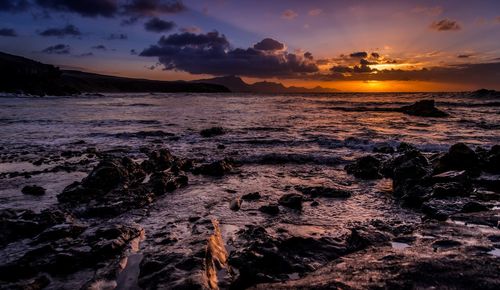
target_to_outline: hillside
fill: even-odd
[[[180,81],[160,81],[141,79],[125,78],[74,71],[62,70],[50,64],[45,64],[25,58],[0,52],[0,88],[0,92],[23,93],[42,96],[45,95],[70,95],[88,92],[230,92],[227,88],[221,85],[204,83],[196,83]]]

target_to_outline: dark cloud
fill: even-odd
[[[356,65],[352,67],[345,66],[339,65],[341,66],[334,66],[329,70],[333,72],[333,73],[344,74],[348,73],[351,74],[370,73],[374,71],[376,71],[368,66],[368,65],[372,64],[376,64],[371,62],[370,62],[365,59],[361,59],[359,65]]]
[[[177,1],[171,0],[172,1],[164,0],[132,0],[128,4],[124,5],[124,12],[125,14],[141,16],[154,16],[159,14],[172,13],[177,13],[185,10],[186,8],[181,1]]]
[[[353,52],[355,53],[351,53],[350,56],[350,57],[355,58],[365,58],[369,55],[368,54],[367,52]]]
[[[95,55],[91,52],[86,52],[88,53],[84,53],[77,55],[75,56],[77,57],[89,57]]]
[[[455,21],[447,19],[442,19],[444,20],[433,22],[430,27],[430,28],[438,31],[456,31],[461,29],[461,26]]]
[[[366,59],[361,59],[360,62],[361,65],[374,65],[378,63],[373,61],[369,61]]]
[[[165,21],[155,17],[145,23],[144,26],[145,30],[158,33],[165,32],[172,30],[175,26],[175,23],[170,21]]]
[[[29,6],[29,2],[26,0],[0,0],[0,13],[1,11],[12,12],[18,12],[25,11]]]
[[[133,25],[137,23],[139,19],[139,17],[132,17],[125,19],[121,21],[121,25],[124,26],[128,26]]]
[[[379,59],[380,58],[380,54],[376,52],[372,52],[371,55],[372,58]]]
[[[108,50],[107,47],[101,44],[102,45],[98,45],[91,47],[92,49],[97,50],[107,51]]]
[[[130,52],[131,55],[138,55],[138,53],[135,49],[131,49]]]
[[[313,61],[302,56],[284,51],[275,51],[271,53],[253,48],[244,49],[231,47],[225,36],[214,32],[203,34],[194,34],[190,33],[174,34],[160,39],[157,44],[143,50],[140,56],[156,57],[166,70],[180,70],[195,74],[230,75],[238,75],[256,77],[294,77],[302,74],[318,72],[318,68]]]
[[[253,46],[254,49],[259,50],[268,51],[283,50],[285,46],[284,45],[284,44],[277,41],[273,39],[269,38],[266,38],[261,41],[257,43]]]
[[[41,51],[44,53],[51,54],[69,54],[70,52],[70,47],[69,45],[61,44],[56,44],[58,45],[50,46]]]
[[[461,54],[456,57],[460,58],[469,58],[473,56],[472,54]]]
[[[81,36],[81,33],[79,29],[73,25],[68,25],[62,28],[50,28],[40,32],[38,34],[45,37],[50,36],[64,37],[65,36]]]
[[[113,17],[118,11],[119,7],[118,0],[36,0],[36,3],[41,7],[50,10],[76,13],[82,16],[89,17],[103,16],[104,17]]]
[[[105,39],[110,40],[124,40],[128,39],[128,36],[125,34],[111,34]]]
[[[308,52],[305,52],[304,54],[304,58],[311,60],[313,60],[313,56],[312,53]]]
[[[17,37],[17,34],[14,29],[8,28],[1,28],[0,31],[0,36],[9,37]]]

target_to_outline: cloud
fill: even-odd
[[[101,44],[102,45],[98,45],[91,47],[92,49],[97,50],[107,51],[108,50],[107,47]]]
[[[181,33],[182,32],[197,33],[201,33],[202,29],[196,26],[187,26],[189,27],[184,27],[180,28]]]
[[[128,39],[128,36],[125,34],[115,34],[113,33],[111,34],[105,39],[110,40],[124,40]]]
[[[60,37],[71,36],[81,36],[81,33],[79,29],[73,25],[68,25],[62,28],[50,28],[38,33],[40,35],[45,37],[54,36]]]
[[[269,38],[266,38],[264,39],[253,46],[254,49],[258,50],[269,51],[282,50],[285,48],[284,44],[281,43],[273,39]]]
[[[161,19],[154,17],[145,23],[144,26],[145,30],[158,33],[169,31],[173,29],[176,26],[174,22],[161,20]]]
[[[355,53],[351,53],[350,56],[350,57],[355,58],[364,58],[368,57],[368,53],[366,52],[353,52]]]
[[[340,65],[334,66],[329,70],[335,73],[342,74],[350,73],[348,74],[369,73],[376,71],[368,66],[369,65],[377,64],[364,59],[361,59],[359,65],[356,65],[352,67]]]
[[[0,0],[0,11],[13,12],[18,12],[25,11],[29,6],[29,2],[26,0]]]
[[[0,36],[7,37],[16,37],[18,36],[14,29],[8,28],[1,28],[0,31]]]
[[[225,36],[215,31],[203,34],[184,33],[161,37],[157,44],[143,50],[140,55],[148,57],[158,57],[158,62],[162,64],[165,70],[177,70],[195,74],[230,75],[237,75],[253,77],[294,77],[303,74],[318,72],[318,68],[312,59],[312,54],[309,60],[303,56],[283,51],[272,51],[258,50],[254,48],[232,48]]]
[[[323,12],[322,9],[317,8],[315,9],[311,9],[308,13],[309,16],[317,16],[321,14]]]
[[[131,49],[130,52],[131,55],[138,55],[138,53],[135,49]]]
[[[461,30],[461,26],[455,21],[447,19],[443,19],[443,20],[433,22],[430,27],[432,29],[439,31],[454,31]]]
[[[36,0],[36,3],[41,7],[47,9],[56,11],[76,13],[82,16],[87,17],[95,17],[99,16],[108,17],[113,17],[118,11],[119,7],[118,0]]]
[[[95,55],[91,52],[86,52],[88,53],[84,53],[77,55],[75,56],[77,57],[89,57]]]
[[[472,54],[461,54],[456,57],[460,58],[469,58],[473,56]]]
[[[376,52],[372,52],[371,55],[372,58],[379,59],[380,58],[380,54]]]
[[[183,1],[170,0],[172,1],[158,0],[133,0],[128,4],[124,6],[125,14],[140,16],[155,16],[160,14],[173,13],[177,13],[186,10],[186,8],[182,2]]]
[[[51,54],[59,54],[61,55],[70,53],[70,46],[68,45],[62,44],[58,44],[56,45],[50,46],[41,51],[44,53]]]
[[[286,10],[282,13],[281,17],[284,19],[291,20],[297,17],[299,15],[296,12],[290,9],[287,10]]]

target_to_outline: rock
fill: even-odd
[[[496,173],[500,173],[500,145],[494,145],[489,151],[485,161],[486,164],[485,169],[490,172]]]
[[[434,100],[421,100],[411,105],[400,107],[399,111],[409,115],[415,116],[428,117],[445,117],[449,116],[448,114],[436,108]]]
[[[29,185],[22,188],[22,193],[25,194],[31,195],[38,196],[44,195],[46,191],[45,188],[35,185],[29,186]]]
[[[217,145],[217,149],[222,150],[226,148],[226,146],[222,144],[218,144],[220,145]]]
[[[414,146],[410,144],[405,142],[401,142],[398,146],[397,148],[397,152],[402,153],[404,153],[408,151],[418,151],[418,149]]]
[[[310,203],[310,206],[313,207],[319,206],[319,202],[318,201],[314,201]]]
[[[204,164],[197,167],[193,169],[193,173],[195,174],[199,174],[218,177],[222,176],[225,174],[230,172],[233,168],[233,166],[231,162],[227,159],[223,159],[223,160],[213,162],[208,164]]]
[[[391,145],[385,144],[382,144],[378,145],[373,148],[373,152],[376,153],[391,154],[395,152],[395,150]]]
[[[486,205],[475,201],[470,201],[465,204],[462,209],[462,212],[466,213],[479,212],[484,211],[488,211],[489,209],[490,208]]]
[[[449,149],[449,151],[440,158],[433,164],[434,168],[434,173],[440,173],[453,170],[466,170],[471,173],[475,175],[480,172],[479,165],[479,160],[477,154],[470,148],[466,145],[462,143],[458,143],[453,145]]]
[[[241,204],[242,202],[240,198],[236,198],[230,201],[230,206],[229,204],[230,209],[234,211],[238,211],[241,207]]]
[[[432,245],[433,248],[446,248],[457,247],[462,245],[462,243],[454,240],[446,239],[442,239],[444,240],[439,240],[434,242]]]
[[[381,245],[386,245],[390,243],[391,237],[386,233],[376,230],[372,228],[362,228],[358,228],[352,229],[350,234],[347,239],[348,248],[352,251],[360,250],[370,246]]]
[[[259,200],[261,198],[261,194],[258,192],[251,192],[253,193],[249,193],[242,196],[241,198],[246,201]]]
[[[205,129],[204,129],[200,131],[200,135],[205,138],[212,137],[225,134],[226,132],[224,128],[220,127],[213,127]]]
[[[149,153],[149,159],[145,161],[141,165],[143,169],[147,172],[157,171],[161,171],[165,170],[169,168],[174,164],[176,160],[169,150],[165,149],[159,149],[161,150],[154,151]]]
[[[267,205],[264,205],[259,208],[259,212],[260,211],[267,214],[271,215],[275,215],[279,214],[280,210],[278,205],[276,204],[271,204]]]
[[[455,196],[467,196],[471,194],[472,188],[467,186],[462,183],[456,182],[450,182],[448,183],[437,183],[433,186],[432,197],[437,198],[441,198]]]
[[[315,186],[296,186],[295,189],[300,192],[306,195],[313,197],[317,197],[338,198],[347,198],[351,196],[351,194],[349,191],[338,188],[331,187]]]
[[[381,168],[381,161],[376,158],[372,156],[365,156],[360,158],[359,158],[352,164],[345,166],[346,171],[350,174],[353,174],[355,177],[363,179],[374,179],[383,178],[380,172]]]
[[[278,203],[283,206],[299,210],[303,209],[302,208],[303,196],[299,194],[291,193],[284,195],[280,197]]]

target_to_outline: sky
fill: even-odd
[[[347,91],[459,91],[483,88],[500,89],[500,0],[459,1],[319,0],[252,0],[45,0],[0,0],[0,51],[26,57],[70,69],[120,76],[164,80],[190,80],[229,75],[237,75],[249,82],[266,80],[281,82],[286,85],[312,87],[319,86]]]

